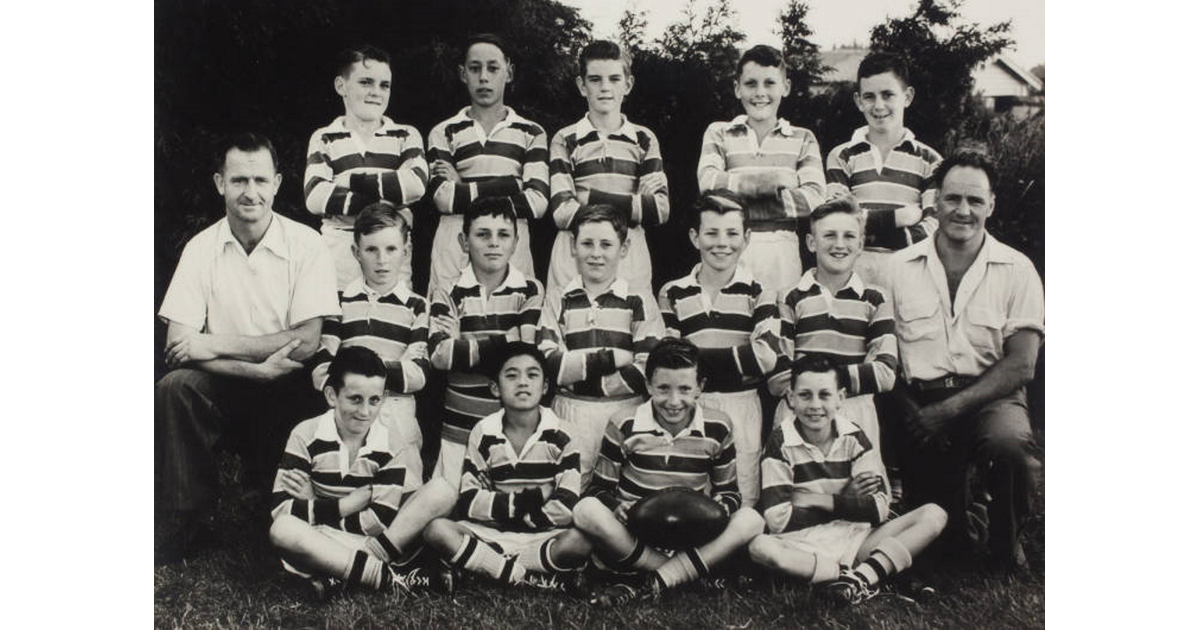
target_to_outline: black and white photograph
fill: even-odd
[[[139,429],[153,438],[153,627],[766,628],[1045,627],[1047,606],[1046,470],[1067,445],[1058,432],[1048,459],[1047,418],[1046,163],[1046,8],[1044,0],[302,0],[162,0],[153,4],[153,314],[143,285],[133,319],[153,341],[153,398]],[[147,343],[141,343],[134,392],[144,400]]]

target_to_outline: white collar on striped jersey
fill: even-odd
[[[779,117],[772,131],[778,131],[784,136],[792,136],[795,132],[795,128],[784,117]],[[730,123],[730,126],[741,126],[749,129],[748,120],[748,116],[744,114],[735,117]]]
[[[801,291],[807,291],[815,284],[819,284],[816,279],[815,274],[815,268],[809,268],[802,276],[796,287]],[[857,296],[861,297],[865,289],[865,284],[857,272],[852,271],[846,286],[855,292]],[[835,296],[840,289],[835,290],[829,287],[821,286]]]
[[[290,253],[284,233],[285,229],[281,215],[272,211],[272,219],[265,233],[254,251],[258,251],[263,248],[286,260],[290,259]],[[232,233],[227,216],[219,220],[215,255],[223,252],[227,243],[232,242],[237,245],[238,242]]]
[[[508,266],[508,272],[504,281],[499,285],[514,288],[523,288],[527,282],[527,278],[510,262]],[[481,285],[470,264],[466,265],[455,284],[459,287],[466,288],[473,288]]]
[[[377,419],[370,426],[363,445],[360,449],[358,456],[360,457],[369,452],[388,452],[389,438],[387,427]],[[338,434],[333,409],[329,409],[326,413],[319,417],[318,425],[314,435],[318,439],[334,442],[340,445],[344,443]]]
[[[573,127],[576,137],[581,139],[593,131],[599,132],[591,122],[586,113]],[[609,134],[623,136],[632,142],[636,142],[637,136],[636,131],[626,115],[621,114],[622,124],[615,134]]]
[[[633,431],[640,432],[667,431],[653,416],[653,403],[648,401],[638,406],[634,413]],[[704,437],[705,408],[698,404],[691,422],[688,426],[688,430],[697,436]]]
[[[790,414],[788,420],[780,424],[782,432],[784,446],[796,446],[808,444],[796,427],[796,419],[794,414]],[[833,424],[839,438],[850,435],[855,432],[861,432],[861,428],[839,415],[834,418]]]
[[[502,420],[504,411],[502,409],[486,416],[479,421],[478,425],[482,433],[496,437],[504,437]],[[544,431],[555,430],[559,429],[561,421],[552,410],[544,406],[540,406],[540,415],[538,424],[533,435],[539,435]]]
[[[748,285],[752,285],[755,281],[751,272],[744,266],[740,264],[736,267],[731,280],[722,288],[727,288],[740,283]],[[687,276],[682,277],[678,284],[681,286],[700,286],[698,278],[698,274],[701,268],[702,264],[698,263]]]
[[[385,115],[381,116],[382,125],[375,131],[375,135],[379,135],[384,133],[388,130],[400,126],[388,117],[388,116]],[[345,125],[345,115],[338,116],[333,125],[344,130],[350,131],[349,127]]]
[[[531,122],[518,114],[512,107],[506,105],[506,113],[504,117],[497,126],[497,128],[519,122],[527,124]],[[462,109],[445,122],[450,123],[465,121],[473,123],[476,121],[467,115],[470,109],[470,105]]]
[[[850,140],[851,144],[868,143],[867,136],[870,127],[864,125],[853,132]],[[916,141],[914,133],[905,126],[900,142],[895,146],[899,146],[908,143],[914,146]]]
[[[627,281],[624,278],[616,277],[605,293],[611,293],[617,297],[623,299],[627,298],[629,294],[629,289]],[[562,292],[564,296],[576,291],[584,291],[581,276],[577,274],[563,287]]]
[[[347,297],[376,292],[368,287],[362,277],[356,277],[347,285],[343,291],[343,296]],[[380,294],[380,297],[387,295],[395,295],[402,302],[406,302],[414,295],[407,287],[405,281],[399,280],[390,292],[384,294]]]

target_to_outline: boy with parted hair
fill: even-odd
[[[421,485],[421,469],[408,466],[410,444],[378,418],[385,399],[385,385],[389,372],[381,358],[367,347],[344,347],[330,363],[323,391],[330,410],[295,427],[280,461],[273,488],[272,523],[269,534],[272,546],[281,554],[286,570],[308,577],[315,576],[374,589],[408,590],[395,563],[409,561],[419,549],[419,536],[430,520],[448,513],[454,504],[454,491],[440,479]]]
[[[559,230],[551,254],[546,290],[561,288],[577,273],[570,251],[570,226],[577,212],[590,203],[612,205],[624,214],[628,225],[629,255],[618,264],[618,277],[624,278],[634,290],[651,291],[652,265],[643,225],[661,225],[667,221],[669,214],[668,188],[658,141],[653,132],[628,120],[621,112],[622,101],[633,87],[630,56],[615,43],[601,40],[588,44],[580,54],[577,85],[588,106],[587,114],[576,123],[559,131],[550,144],[550,211]]]
[[[760,491],[759,468],[762,434],[762,408],[757,389],[779,366],[786,367],[775,293],[764,288],[739,261],[751,238],[740,199],[730,190],[706,192],[698,202],[693,226],[689,231],[690,240],[700,253],[701,261],[690,274],[666,284],[658,294],[667,336],[687,339],[699,346],[701,371],[706,388],[699,399],[701,405],[724,412],[731,418],[737,451],[738,486],[744,504],[753,507]]]
[[[904,111],[913,102],[914,90],[908,83],[908,67],[902,57],[891,53],[875,52],[864,57],[858,69],[855,103],[866,119],[867,125],[856,130],[849,141],[836,147],[829,154],[825,167],[830,198],[853,194],[866,212],[864,250],[854,268],[867,283],[885,288],[890,287],[885,269],[890,253],[927,238],[937,227],[934,206],[934,187],[932,175],[942,157],[938,153],[918,140],[904,125]]]
[[[705,132],[697,174],[701,193],[717,189],[730,189],[743,198],[748,226],[756,235],[743,254],[743,263],[766,289],[779,293],[787,290],[799,281],[802,270],[798,234],[806,229],[805,217],[825,199],[825,179],[821,167],[821,154],[816,138],[809,130],[793,126],[786,120],[778,117],[778,108],[791,87],[786,75],[786,63],[780,50],[759,44],[747,50],[739,61],[734,91],[746,112],[730,121],[712,123]]]
[[[763,518],[751,508],[742,506],[736,475],[736,452],[730,418],[722,412],[697,404],[705,383],[699,374],[700,350],[689,341],[667,337],[650,352],[646,368],[651,400],[630,413],[614,416],[607,425],[593,481],[574,510],[575,525],[595,544],[597,557],[613,570],[646,572],[642,585],[616,584],[598,593],[591,603],[603,606],[617,606],[629,602],[657,598],[662,592],[708,575],[710,571],[763,531]],[[637,501],[667,487],[685,487],[711,496],[730,518],[723,531],[710,543],[680,551],[671,556],[636,539],[626,526],[627,512]]]
[[[461,471],[468,435],[480,419],[500,410],[500,402],[491,390],[487,368],[503,352],[507,343],[519,341],[533,343],[544,297],[542,286],[537,279],[527,276],[509,262],[518,243],[517,215],[510,197],[485,197],[474,200],[464,215],[458,243],[470,261],[452,286],[435,288],[430,309],[430,361],[435,368],[449,372],[445,394],[440,454],[434,474],[444,478],[457,489],[462,477]]]
[[[373,46],[368,45],[342,51],[337,58],[337,75],[334,80],[335,90],[342,98],[346,113],[311,135],[304,179],[305,204],[309,211],[323,216],[322,234],[333,255],[340,290],[359,274],[359,268],[351,254],[354,217],[367,205],[382,200],[401,207],[407,223],[412,225],[412,213],[407,207],[423,197],[430,176],[420,133],[412,126],[395,123],[384,114],[389,103],[392,79],[389,54]],[[406,258],[400,269],[402,282],[411,287],[411,262]]]
[[[511,263],[529,279],[535,276],[530,248],[529,221],[540,218],[546,211],[549,194],[548,151],[546,134],[540,125],[522,117],[503,103],[506,85],[512,81],[514,68],[506,43],[494,34],[480,34],[467,39],[463,64],[459,66],[460,78],[467,87],[471,104],[433,128],[428,141],[432,177],[429,187],[434,204],[441,215],[433,243],[429,293],[439,288],[449,290],[467,263],[466,254],[454,245],[461,228],[462,216],[472,201],[480,197],[497,196],[510,198],[517,213],[519,241]]]
[[[794,416],[775,428],[766,445],[762,462],[763,490],[761,506],[768,533],[755,536],[749,547],[752,560],[767,567],[824,586],[822,592],[837,603],[856,604],[877,595],[880,580],[910,567],[914,558],[940,534],[948,519],[945,511],[930,502],[888,522],[888,495],[878,457],[871,457],[874,446],[859,427],[839,414],[845,395],[835,363],[826,357],[808,354],[793,365],[788,401]]]
[[[551,383],[557,389],[552,408],[569,429],[579,446],[584,487],[588,484],[608,419],[635,407],[643,401],[646,391],[643,370],[648,352],[664,334],[661,315],[650,293],[631,290],[626,281],[616,276],[618,261],[628,253],[627,230],[623,214],[610,205],[588,205],[573,220],[571,248],[579,273],[567,285],[548,295],[542,310],[537,336],[539,348],[546,354]]]
[[[591,552],[591,545],[581,533],[572,528],[572,510],[580,495],[579,455],[569,433],[555,413],[539,404],[547,389],[545,360],[535,345],[517,341],[504,346],[492,361],[489,386],[503,408],[481,420],[471,431],[463,465],[461,488],[453,517],[434,520],[425,531],[425,540],[455,567],[480,573],[503,583],[521,583],[553,589],[562,584],[554,576],[581,569]],[[538,580],[530,574],[551,574],[550,580]]]
[[[415,393],[425,388],[429,367],[427,344],[429,314],[425,299],[410,290],[403,280],[402,265],[411,259],[411,243],[409,227],[402,213],[389,202],[376,202],[363,209],[355,219],[352,252],[360,267],[361,275],[353,280],[338,294],[343,316],[340,320],[326,319],[321,334],[321,348],[313,359],[313,384],[319,391],[323,390],[331,359],[347,347],[368,347],[380,356],[388,370],[386,382],[387,395],[379,417],[410,444],[406,454],[414,459],[407,464],[419,473],[421,469],[420,450],[423,438],[416,416]]]

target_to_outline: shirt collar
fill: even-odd
[[[804,273],[797,286],[800,291],[808,291],[815,285],[819,285],[834,295],[842,290],[848,288],[855,292],[858,297],[862,296],[866,285],[857,273],[853,270],[846,285],[836,291],[819,283],[816,279],[815,274],[815,268],[811,268]]]
[[[523,288],[527,283],[527,278],[513,265],[509,264],[506,276],[500,286],[515,288]],[[481,284],[474,273],[473,268],[469,263],[464,269],[456,283],[456,286],[467,289],[477,287]]]
[[[771,132],[773,133],[777,131],[784,136],[791,137],[794,133],[794,129],[788,120],[779,116]],[[748,115],[742,114],[734,118],[730,123],[731,126],[741,126],[749,129]]]
[[[734,273],[729,282],[721,288],[724,289],[739,284],[751,285],[754,279],[750,271],[739,263],[736,267]],[[700,285],[698,274],[703,263],[699,263],[693,267],[691,272],[680,281],[680,285],[686,287],[699,287]]]
[[[984,240],[975,262],[983,261],[985,263],[1014,264],[1019,260],[1014,254],[1014,250],[997,241],[988,231],[984,230]],[[898,252],[903,256],[902,261],[915,261],[921,258],[928,258],[936,255],[936,248],[935,244],[936,236],[936,231],[934,235]]]
[[[389,437],[385,426],[377,420],[371,424],[362,447],[359,452],[359,458],[367,452],[388,452]],[[345,444],[338,433],[334,409],[330,409],[320,417],[315,434],[316,439],[333,442],[340,446]]]
[[[527,123],[531,122],[518,115],[512,107],[505,105],[506,114],[499,122],[496,128],[522,122]],[[462,109],[449,120],[450,123],[465,121],[472,123],[478,122],[467,114],[471,107],[468,105]]]
[[[394,287],[386,293],[380,293],[367,286],[363,278],[360,276],[352,280],[343,291],[343,297],[351,297],[364,294],[368,295],[373,294],[377,294],[377,298],[393,295],[401,302],[406,302],[412,297],[412,293],[405,285],[404,281],[398,281]]]
[[[617,277],[605,292],[600,295],[611,293],[618,298],[625,299],[628,297],[629,291],[628,283],[624,278]],[[582,281],[582,277],[577,274],[567,283],[563,289],[564,296],[576,291],[585,292]]]
[[[792,414],[790,421],[782,422],[780,426],[782,430],[784,446],[793,446],[806,445],[813,446],[804,439],[798,428],[798,419]],[[840,415],[834,417],[833,426],[837,434],[835,440],[862,430],[848,420],[844,419]]]
[[[373,132],[374,135],[378,135],[398,125],[385,115],[381,117],[381,126]],[[346,116],[341,114],[336,121],[336,126],[348,132],[352,130],[345,124]]]
[[[284,259],[289,259],[289,251],[285,239],[283,222],[280,216],[272,211],[270,224],[254,251],[263,248]],[[225,248],[227,244],[231,242],[241,248],[241,245],[233,234],[227,216],[219,221],[217,229],[217,254],[221,253]]]
[[[862,126],[854,131],[851,137],[851,144],[867,143],[870,144],[867,135],[869,131],[869,126]],[[900,142],[896,146],[898,147],[907,143],[911,145],[915,148],[915,134],[905,126]]]
[[[634,414],[633,431],[638,432],[662,432],[669,435],[666,429],[657,420],[654,415],[652,402],[647,401],[638,406]],[[699,437],[704,437],[704,406],[697,404],[691,421],[687,427],[677,435],[683,435],[687,433]]]
[[[503,432],[503,420],[504,410],[502,409],[486,416],[479,421],[480,430],[485,434],[506,439]],[[552,410],[543,406],[539,406],[540,413],[538,424],[531,439],[535,439],[545,431],[559,430],[561,421]]]
[[[583,138],[592,132],[596,132],[598,136],[604,137],[603,134],[595,127],[586,114],[574,125],[574,131],[577,138]],[[623,113],[621,116],[621,125],[616,132],[607,135],[620,135],[632,141],[636,141],[636,132],[633,128],[632,124]]]

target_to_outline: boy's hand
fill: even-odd
[[[921,208],[915,204],[907,204],[895,210],[895,222],[897,227],[907,227],[919,223],[923,215]]]
[[[656,172],[643,176],[639,179],[638,192],[639,195],[652,194],[660,190],[666,190],[668,185],[665,173],[661,172]]]
[[[798,188],[800,185],[798,174],[794,171],[789,170],[787,171],[773,171],[769,174],[772,175],[771,182],[776,190]]]
[[[315,497],[312,487],[311,481],[307,473],[299,470],[291,469],[281,471],[280,480],[284,490],[294,498],[304,500],[313,500]]]
[[[906,425],[911,433],[918,439],[918,443],[923,447],[933,443],[940,447],[945,445],[946,439],[945,430],[954,415],[947,406],[939,402],[918,408],[914,411],[910,410],[905,416]]]
[[[444,160],[435,160],[431,166],[431,176],[439,176],[452,182],[457,183],[461,183],[461,178],[455,166],[448,161]]]
[[[339,501],[339,507],[343,517],[360,512],[367,508],[370,503],[372,495],[372,485],[366,485],[356,489]]]
[[[430,333],[437,333],[439,332],[447,334],[451,338],[457,339],[460,334],[459,320],[448,315],[439,315],[430,318]]]
[[[167,366],[171,368],[178,367],[188,362],[212,360],[218,358],[209,341],[209,337],[197,331],[186,330],[183,334],[167,344],[165,349]]]
[[[881,491],[884,487],[882,477],[872,472],[861,472],[846,484],[840,494],[847,496],[867,496]]]
[[[302,367],[301,363],[289,358],[289,354],[301,344],[300,338],[294,338],[261,362],[255,366],[261,381],[271,381]]]
[[[627,513],[631,506],[631,504],[627,502],[620,502],[613,511],[614,515],[620,523],[625,524],[627,523]]]

